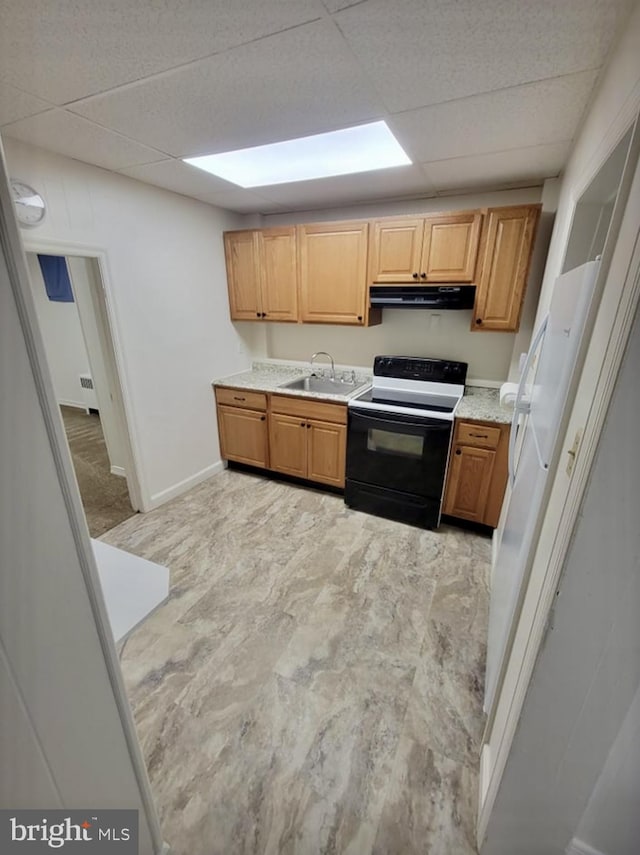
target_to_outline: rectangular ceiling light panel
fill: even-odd
[[[244,188],[267,186],[370,171],[410,164],[410,160],[383,120],[346,129],[235,151],[184,159],[185,162]]]

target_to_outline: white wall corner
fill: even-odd
[[[188,478],[181,481],[166,489],[151,495],[148,501],[144,501],[142,509],[143,512],[148,512],[181,495],[209,478],[223,471],[225,466],[222,460],[221,460],[201,470]]]
[[[574,837],[569,844],[566,850],[566,855],[608,855],[604,853],[592,847],[580,839]]]

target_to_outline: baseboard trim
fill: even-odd
[[[65,406],[86,411],[86,405],[84,402],[80,402],[66,399],[60,399],[56,402],[61,406]]]
[[[110,468],[111,475],[115,475],[121,477],[126,477],[125,469],[123,467],[117,466],[113,466],[113,464]]]
[[[606,854],[594,848],[577,838],[573,838],[566,850],[566,855],[606,855]]]
[[[143,511],[149,511],[158,507],[201,483],[211,477],[223,471],[224,467],[222,459],[186,479],[179,482],[171,487],[151,495],[148,502],[146,502]]]

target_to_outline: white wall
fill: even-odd
[[[90,373],[89,361],[86,349],[76,303],[67,303],[50,301],[47,296],[41,270],[35,253],[29,253],[27,259],[32,291],[51,372],[58,403],[80,407],[84,407],[78,376],[83,373]]]
[[[640,687],[631,704],[613,745],[576,831],[577,840],[606,855],[637,855],[640,838],[640,721]]]
[[[556,218],[543,280],[538,311],[538,318],[543,316],[550,304],[554,283],[557,277],[561,273],[576,202],[606,159],[612,152],[637,115],[640,103],[640,3],[636,2],[633,12],[603,75],[589,111],[585,119],[570,157],[563,177]]]
[[[548,218],[553,213],[546,211],[544,224],[540,231],[541,238],[537,242],[521,329],[519,335],[504,333],[470,332],[471,312],[441,312],[437,318],[427,311],[384,310],[382,324],[368,329],[323,325],[268,324],[265,335],[266,355],[275,358],[306,360],[316,349],[328,350],[339,363],[370,366],[374,355],[381,353],[434,356],[469,362],[469,379],[503,382],[509,374],[516,340],[521,348],[530,338],[533,313],[529,307],[536,305],[549,235]],[[245,225],[268,226],[282,224],[364,218],[439,211],[475,209],[480,207],[541,202],[541,187],[488,193],[479,193],[397,202],[379,203],[286,214],[274,214],[258,218],[245,218]]]
[[[109,632],[102,596],[87,581],[99,584],[50,375],[34,372],[34,347],[44,353],[41,337],[27,338],[21,325],[26,311],[37,332],[37,321],[29,288],[26,262],[20,254],[12,203],[0,151],[0,401],[0,675],[0,808],[29,808],[126,807],[139,810],[141,855],[160,852],[160,838],[147,780],[123,686],[113,642],[101,640],[95,619]],[[22,317],[11,288],[21,277]],[[10,240],[12,249],[10,281],[6,254]]]
[[[11,176],[21,178],[44,193],[49,209],[43,225],[23,235],[33,242],[41,238],[104,249],[108,260],[108,294],[124,361],[122,367],[128,421],[139,460],[143,509],[155,506],[213,472],[220,465],[216,423],[210,379],[248,367],[254,330],[236,330],[229,319],[223,248],[221,231],[238,226],[239,217],[203,203],[7,139],[4,144]]]

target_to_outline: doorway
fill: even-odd
[[[138,506],[131,487],[133,476],[129,440],[113,346],[104,299],[104,289],[98,258],[67,254],[47,248],[44,252],[27,251],[27,261],[36,312],[57,400],[63,421],[90,535],[96,538],[137,512]]]

